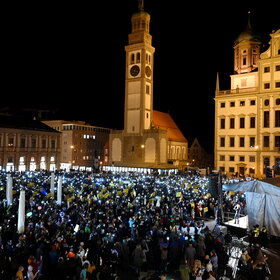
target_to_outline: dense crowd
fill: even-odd
[[[182,280],[191,279],[217,279],[225,273],[229,256],[226,249],[230,239],[230,234],[225,235],[220,231],[210,231],[201,218],[215,218],[218,208],[217,199],[212,197],[209,191],[208,178],[184,174],[158,175],[131,173],[101,173],[97,174],[70,172],[56,172],[56,184],[59,176],[62,176],[62,203],[58,204],[56,198],[56,189],[54,197],[50,192],[51,178],[49,172],[26,172],[24,173],[12,173],[13,183],[13,202],[10,207],[6,202],[6,173],[1,173],[0,184],[0,279],[22,279],[24,275],[29,280],[36,279],[111,280],[162,279],[166,279],[169,272],[179,271]],[[232,211],[237,202],[242,206],[242,211],[246,214],[246,203],[243,194],[226,192],[223,196],[223,207],[225,211]],[[20,190],[25,190],[25,232],[20,234],[17,230],[18,200]],[[156,272],[149,276],[149,271]],[[143,271],[147,273],[142,277]]]

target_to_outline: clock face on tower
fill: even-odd
[[[139,66],[135,65],[131,67],[130,72],[131,76],[135,77],[136,76],[139,74],[140,70]]]
[[[151,68],[148,66],[146,66],[145,69],[145,73],[147,77],[150,77],[151,75]]]

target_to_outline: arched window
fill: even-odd
[[[140,52],[138,52],[136,56],[136,63],[140,63]]]
[[[131,59],[130,64],[134,64],[135,60],[135,54],[131,54]]]

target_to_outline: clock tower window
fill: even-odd
[[[136,63],[140,63],[140,53],[139,51],[136,55]]]
[[[149,85],[146,85],[146,94],[150,94],[150,89]]]
[[[133,54],[131,54],[131,59],[130,64],[134,64],[135,60],[135,55]]]

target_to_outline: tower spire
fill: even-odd
[[[248,14],[248,20],[247,27],[250,29],[252,29],[251,24],[251,12],[249,9]]]
[[[219,72],[217,72],[216,83],[216,94],[220,91],[220,87],[219,78]]]
[[[138,10],[141,11],[139,12],[144,11],[144,0],[138,0]]]

